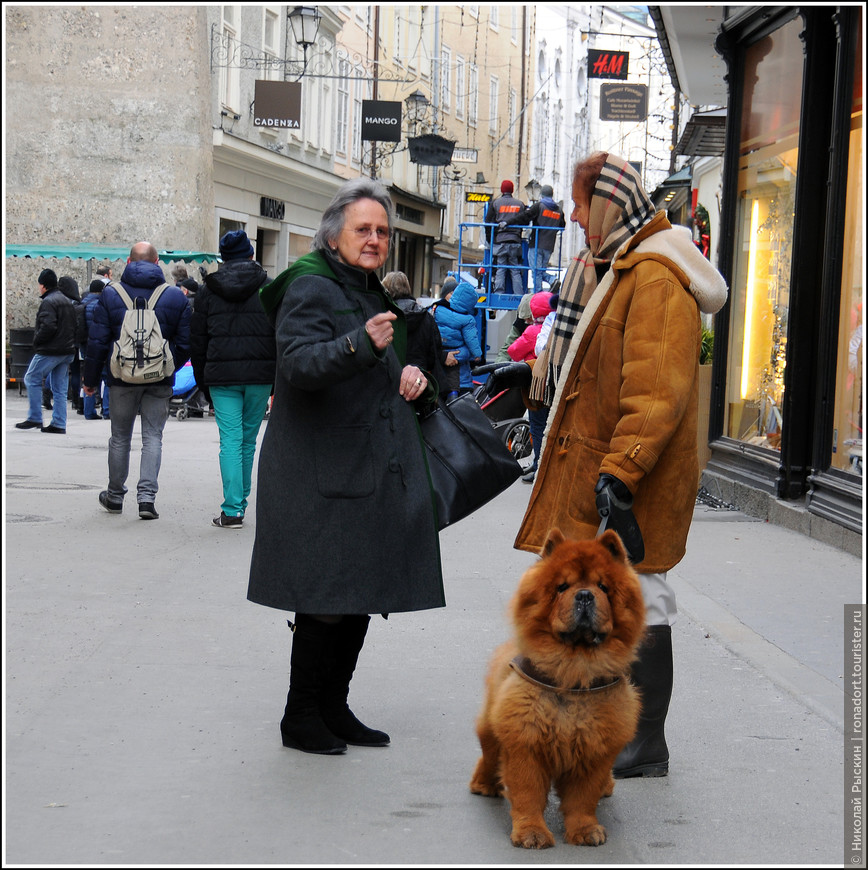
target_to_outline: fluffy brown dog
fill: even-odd
[[[618,535],[609,529],[594,541],[571,541],[553,529],[543,549],[542,558],[524,573],[511,604],[516,637],[495,651],[487,679],[487,695],[476,726],[482,752],[469,787],[474,794],[508,797],[511,807],[513,844],[527,848],[547,848],[556,842],[543,817],[550,788],[554,783],[565,821],[565,842],[597,846],[606,841],[606,832],[595,816],[598,801],[613,792],[612,766],[618,754],[634,735],[640,710],[639,696],[629,679],[629,669],[644,631],[644,606],[639,582]]]

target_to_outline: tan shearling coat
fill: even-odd
[[[727,289],[722,277],[699,252],[685,227],[673,227],[661,211],[620,249],[587,305],[569,347],[552,406],[533,492],[514,547],[539,553],[550,529],[557,526],[568,538],[595,538],[600,522],[593,490],[600,473],[609,473],[623,481],[634,495],[634,512],[645,542],[645,561],[633,567],[642,574],[668,571],[683,558],[698,485],[697,434],[698,368],[701,328],[699,311],[716,312],[726,301]]]

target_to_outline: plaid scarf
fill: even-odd
[[[638,174],[625,160],[610,154],[607,158],[593,192],[590,205],[587,239],[588,247],[572,260],[563,281],[555,320],[548,343],[534,365],[534,376],[530,392],[531,399],[551,406],[559,377],[571,340],[577,329],[583,312],[597,286],[597,267],[603,265],[608,267],[614,254],[643,226],[654,217],[655,207],[643,188]]]

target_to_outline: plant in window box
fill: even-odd
[[[711,451],[709,447],[709,422],[712,379],[711,381],[714,338],[713,331],[702,325],[699,360],[698,403],[697,432],[697,440],[700,476],[711,456]]]
[[[703,325],[701,337],[699,362],[701,366],[711,364],[712,360],[714,341],[714,333]]]

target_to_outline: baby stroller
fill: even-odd
[[[486,375],[478,375],[474,374],[475,387],[473,393],[475,399],[489,418],[512,454],[526,472],[533,462],[533,451],[529,421],[526,416],[526,410],[520,389],[516,388],[508,388],[495,391]]]
[[[169,414],[176,417],[179,421],[191,416],[203,418],[207,402],[203,393],[196,384],[193,372],[192,363],[188,362],[175,372],[173,394],[169,401]]]

